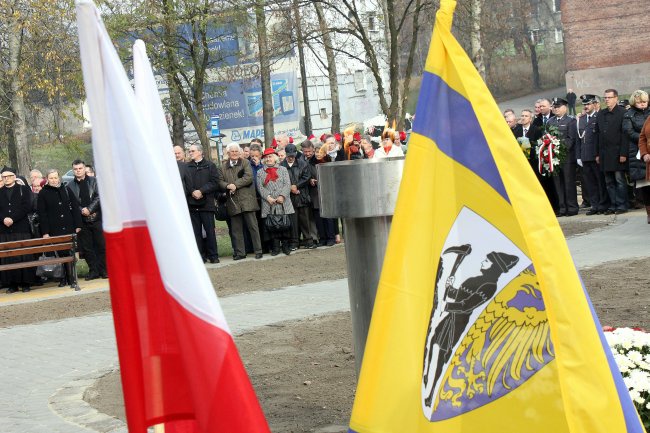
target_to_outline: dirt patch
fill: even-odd
[[[308,432],[326,426],[344,426],[348,423],[353,401],[356,381],[352,348],[350,313],[339,313],[334,315],[269,326],[235,337],[239,350],[273,432]],[[650,330],[650,315],[647,307],[650,296],[650,275],[647,271],[647,260],[640,260],[615,262],[580,271],[602,325],[615,326],[640,326]],[[88,402],[102,412],[124,419],[121,390],[117,371],[99,380],[90,394],[96,395]]]
[[[616,222],[616,217],[613,215],[609,216],[601,215],[588,216],[583,214],[571,217],[561,217],[557,219],[566,238],[585,234],[595,230],[602,229]]]
[[[617,327],[630,327],[639,326],[650,331],[650,273],[648,269],[649,259],[611,262],[591,268],[581,270],[580,273],[602,325],[607,325]]]
[[[297,285],[346,278],[347,274],[345,251],[344,246],[339,246],[302,251],[286,256],[282,254],[271,260],[246,260],[233,265],[213,269],[209,269],[209,274],[217,293],[221,297],[258,290],[272,290],[292,285]]]
[[[349,313],[339,313],[334,315],[278,324],[235,337],[237,345],[272,431],[276,432],[307,432],[319,427],[335,425],[346,426],[349,420],[356,383],[350,319]],[[100,379],[84,394],[84,399],[99,411],[118,418],[124,421],[125,417],[119,371],[114,371]]]
[[[207,270],[219,297],[225,297],[240,293],[261,290],[272,290],[283,287],[344,278],[347,276],[344,246],[333,247],[304,251],[287,256],[281,255],[271,260],[247,260],[218,268]],[[80,294],[63,298],[46,299],[42,301],[22,304],[0,306],[0,328],[41,322],[48,320],[59,320],[74,317],[79,317],[111,310],[109,292],[98,292],[100,293]]]
[[[22,304],[10,305],[4,305],[0,307],[0,328],[41,322],[48,320],[60,320],[73,317],[80,317],[110,310],[110,298],[108,292],[99,292],[97,293],[83,294]]]

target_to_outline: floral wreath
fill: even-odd
[[[556,176],[559,172],[559,167],[566,161],[567,155],[567,149],[564,141],[561,137],[559,130],[556,126],[547,126],[546,131],[538,141],[535,150],[538,160],[538,171],[543,176]]]

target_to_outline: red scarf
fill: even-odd
[[[278,168],[276,167],[269,167],[267,168],[266,169],[266,176],[264,181],[264,185],[267,185],[270,181],[274,181],[278,179],[279,177],[277,173]]]
[[[392,147],[392,144],[389,146],[383,146],[383,148],[386,154],[389,155],[387,154],[391,151]]]

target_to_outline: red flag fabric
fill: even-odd
[[[82,66],[92,125],[94,159],[97,169],[107,249],[107,260],[128,427],[131,433],[145,433],[150,425],[165,423],[166,433],[270,432],[239,355],[195,243],[184,195],[153,73],[141,41],[134,46],[134,92],[94,4],[85,0],[77,3],[78,26]],[[166,179],[152,186],[150,178]]]

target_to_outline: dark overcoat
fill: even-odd
[[[82,220],[80,211],[78,206],[73,206],[68,190],[64,187],[54,187],[49,185],[45,185],[38,195],[38,201],[37,205],[41,231],[43,235],[57,236],[75,233],[75,229],[82,228]]]
[[[650,109],[642,110],[633,106],[624,115],[622,127],[628,143],[628,163],[631,179],[638,180],[645,178],[645,163],[636,157],[639,151],[639,141],[640,133],[646,120],[650,115]]]
[[[305,207],[311,205],[311,198],[309,192],[309,181],[311,178],[311,170],[308,163],[303,159],[296,158],[294,163],[290,168],[286,158],[280,165],[286,168],[289,174],[290,182],[291,186],[295,184],[301,194],[290,194],[292,203],[294,208]]]
[[[225,192],[227,195],[226,206],[229,216],[234,216],[244,212],[258,211],[259,207],[256,195],[255,185],[253,181],[253,171],[250,163],[245,159],[239,158],[235,164],[231,166],[230,160],[227,160],[222,163],[219,175],[219,188],[225,191],[228,184],[233,184],[237,187],[234,193]]]
[[[628,143],[624,136],[622,128],[623,119],[626,109],[617,105],[610,111],[607,107],[599,111],[596,117],[595,129],[596,137],[596,149],[597,153],[600,158],[600,166],[602,170],[606,172],[623,171],[627,170],[627,161],[622,163],[618,160],[622,156],[628,158]]]
[[[219,168],[213,163],[204,158],[198,162],[191,161],[186,164],[188,187],[189,189],[187,199],[190,211],[201,212],[215,212],[215,202],[214,204],[215,194],[219,189],[218,183],[219,179]],[[200,190],[203,195],[201,199],[194,199],[190,194],[195,190]]]
[[[0,188],[0,234],[4,235],[23,234],[29,234],[31,237],[31,231],[27,215],[31,212],[32,208],[31,197],[32,193],[30,188],[16,183],[13,187],[9,188],[6,187]],[[3,222],[6,217],[13,219],[13,224],[7,228]],[[11,190],[11,194],[7,193]]]

